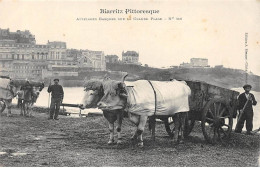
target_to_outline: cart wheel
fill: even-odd
[[[187,115],[185,122],[184,137],[186,138],[191,132],[193,128],[195,123],[195,119],[194,114],[191,113],[193,112],[188,112]]]
[[[207,142],[210,143],[215,144],[217,139],[217,138],[221,141],[223,140],[221,139],[229,138],[232,130],[233,121],[232,114],[232,110],[225,100],[220,98],[221,99],[213,99],[209,101],[206,105],[203,110],[201,123],[203,134]]]
[[[0,101],[0,114],[5,110],[6,106],[6,104],[2,101]]]
[[[171,138],[174,136],[175,128],[173,120],[173,117],[170,117],[163,119],[166,131]]]

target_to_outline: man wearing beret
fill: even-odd
[[[50,115],[49,119],[53,119],[58,120],[58,117],[60,106],[62,102],[64,97],[64,93],[63,88],[60,84],[59,86],[59,79],[55,78],[54,81],[54,85],[52,85],[50,84],[47,91],[49,92],[47,93],[51,93],[52,98],[51,99],[50,111]]]
[[[236,127],[235,132],[240,133],[241,133],[244,125],[245,120],[246,122],[246,127],[247,133],[245,134],[252,135],[251,130],[252,132],[253,126],[253,108],[252,106],[257,104],[257,101],[256,101],[254,96],[250,91],[252,87],[251,85],[247,84],[243,86],[245,92],[239,95],[238,100],[239,104],[238,105],[239,113],[240,111],[238,118],[239,116],[238,121]]]

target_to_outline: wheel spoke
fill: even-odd
[[[213,103],[214,109],[214,116],[217,116],[217,110],[216,103]]]
[[[213,112],[212,112],[210,108],[209,107],[208,111],[211,115],[213,119],[215,117]]]
[[[219,116],[222,116],[226,109],[225,106],[221,112],[220,112]]]
[[[220,115],[220,111],[222,103],[219,103],[219,106],[217,110],[217,115]]]
[[[213,121],[213,119],[206,117],[207,120]]]

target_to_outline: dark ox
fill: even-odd
[[[84,85],[84,89],[85,93],[80,107],[81,109],[90,108],[97,108],[97,103],[100,101],[104,94],[103,91],[103,85],[101,80],[88,80]],[[104,116],[107,120],[109,124],[110,137],[108,143],[110,145],[114,143],[114,124],[117,119],[117,123],[118,123],[116,128],[117,132],[117,144],[121,144],[122,143],[121,130],[122,122],[123,118],[123,114],[122,110],[116,110],[110,111],[104,110],[103,113]]]
[[[190,89],[185,83],[176,81],[174,82],[148,82],[156,85],[156,84],[167,88],[163,89],[157,89],[157,94],[159,98],[157,112],[153,113],[153,109],[155,106],[155,96],[154,98],[155,89],[153,92],[151,87],[146,80],[139,81],[139,89],[139,93],[136,93],[138,90],[131,87],[126,87],[124,80],[125,76],[122,81],[107,80],[103,82],[104,95],[98,103],[98,108],[104,111],[120,111],[124,110],[128,112],[128,116],[131,122],[132,122],[137,126],[137,130],[132,138],[133,141],[138,140],[138,146],[143,148],[143,142],[142,135],[148,117],[153,115],[153,114],[173,116],[174,121],[176,128],[176,132],[174,136],[174,142],[177,142],[178,138],[179,130],[181,134],[181,141],[182,143],[185,118],[186,114],[189,110],[188,101],[188,97],[190,94]],[[132,99],[138,101],[141,98],[142,103],[139,105],[137,101],[135,104],[127,103]],[[176,94],[169,92],[174,91],[175,86],[176,88]],[[145,86],[140,86],[144,82]],[[145,90],[144,94],[141,93]],[[172,94],[175,97],[171,97]],[[169,87],[171,89],[166,89]],[[147,91],[148,87],[150,89]],[[160,101],[164,101],[160,103]],[[165,102],[166,104],[162,103]]]
[[[21,112],[19,113],[23,116],[26,116],[31,117],[31,110],[33,106],[36,102],[38,98],[40,93],[44,87],[44,83],[42,82],[32,82],[26,81],[24,85],[22,86],[20,91],[18,93],[18,102],[20,106]]]

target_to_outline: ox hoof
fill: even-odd
[[[136,145],[140,148],[143,148],[144,146],[143,142],[139,143]]]
[[[109,145],[113,145],[114,144],[114,140],[109,140],[107,144]]]
[[[122,145],[123,141],[122,143],[122,140],[118,140],[117,143],[117,145]]]

